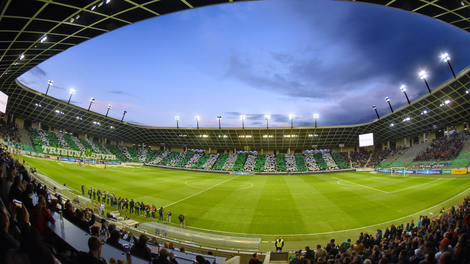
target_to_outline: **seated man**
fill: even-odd
[[[85,217],[88,211],[88,209],[84,212],[80,211],[82,212],[77,213],[77,219],[75,224],[80,228],[86,231],[86,232],[90,232],[90,227],[94,225],[95,221],[95,216],[93,212],[94,211],[91,211],[92,215],[88,222],[87,220],[86,222]]]
[[[169,253],[169,252],[166,248],[162,248],[164,249],[161,249],[159,256],[153,260],[152,264],[178,264],[173,253]],[[170,260],[168,260],[168,255],[170,258]]]
[[[105,259],[101,257],[102,245],[102,244],[101,240],[97,237],[91,236],[88,240],[89,253],[83,252],[78,252],[76,262],[78,264],[108,264],[108,263]]]
[[[122,251],[126,251],[125,247],[119,242],[120,238],[120,232],[116,230],[113,230],[111,233],[110,238],[107,239],[106,243]]]
[[[131,254],[147,260],[151,260],[151,252],[150,248],[148,248],[146,244],[149,239],[148,238],[145,234],[141,234],[139,238],[139,241],[131,248],[130,252]]]

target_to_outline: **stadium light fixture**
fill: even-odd
[[[372,107],[375,111],[378,119],[380,119],[380,117],[377,110],[376,105],[372,105]]]
[[[128,111],[124,111],[123,114],[123,118],[122,116],[121,122],[123,122],[123,120],[127,112]]]
[[[90,111],[90,109],[95,100],[96,99],[92,97],[90,100],[90,105],[89,103],[88,111]]]
[[[319,117],[319,114],[315,113],[317,114],[314,114],[313,116],[315,123],[315,128],[317,128],[317,121]]]
[[[53,81],[52,80],[48,80],[48,86],[45,94],[46,96],[48,92],[51,85],[53,85]]]
[[[112,107],[111,103],[110,105],[109,103],[108,106],[107,111],[105,117],[107,117],[109,112]]]
[[[406,122],[412,120],[410,119],[412,118],[408,117],[404,119],[403,122]]]
[[[427,75],[426,72],[422,70],[421,72],[420,70],[419,77],[423,80],[424,80],[425,83],[429,93],[431,94],[431,91],[428,83],[426,77],[427,79]]]
[[[175,120],[177,125],[177,129],[179,129],[179,116],[175,116]]]
[[[115,127],[113,126],[108,127],[111,129],[115,129]]]
[[[47,39],[47,35],[45,35],[40,39],[40,43],[42,43],[46,41]]]
[[[197,129],[199,129],[199,124],[200,116],[195,116],[195,118],[197,122]]]
[[[391,123],[390,126],[390,127],[394,127],[395,125],[395,123]]]
[[[408,103],[410,106],[410,101],[408,97],[406,92],[406,88],[405,85],[402,85],[400,88],[401,92],[404,93]]]
[[[77,121],[78,120],[82,120],[82,118],[78,116],[76,116]]]
[[[41,104],[39,103],[35,103],[36,108],[37,107],[41,107]]]
[[[291,130],[293,127],[293,123],[295,116],[294,114],[290,114],[289,117],[289,118],[291,121]]]
[[[218,121],[219,125],[219,129],[221,129],[221,121],[222,117],[221,116],[217,116]]]
[[[385,99],[387,103],[388,103],[392,113],[394,113],[393,109],[391,105],[389,97],[387,96]]]
[[[265,116],[265,119],[267,123],[267,130],[269,128],[268,124],[270,117],[269,113],[268,115],[267,113]]]
[[[450,55],[449,57],[448,53],[445,53],[441,55],[442,60],[443,58],[444,63],[447,63],[450,68],[452,73],[454,77],[455,80],[456,78],[456,76],[452,67],[450,63]]]
[[[242,123],[242,129],[244,129],[244,121],[246,117],[245,115],[241,115],[241,118],[240,116]]]
[[[24,54],[21,54],[19,58],[19,60],[25,59],[23,58],[25,57]]]
[[[428,110],[423,110],[425,111],[421,112],[421,116],[422,115],[428,114]]]
[[[70,96],[67,104],[69,104],[72,97],[75,93],[75,91],[76,90],[72,89],[70,91]]]

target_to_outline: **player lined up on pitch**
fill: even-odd
[[[100,204],[99,208],[100,214],[104,215],[105,205],[106,204],[135,215],[144,216],[148,218],[156,219],[156,215],[158,210],[158,217],[157,221],[163,223],[171,223],[171,218],[172,214],[170,209],[166,213],[166,220],[164,220],[164,211],[163,206],[159,208],[153,204],[151,205],[142,201],[134,201],[133,199],[123,198],[119,197],[118,199],[112,192],[110,195],[109,191],[101,191],[100,189],[96,190],[91,187],[88,190],[88,194],[89,198],[93,201],[97,200]],[[180,227],[185,228],[185,218],[183,214],[181,214],[177,217],[180,223]],[[85,190],[85,186],[81,185],[82,195],[84,195]]]

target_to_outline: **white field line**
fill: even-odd
[[[178,203],[182,201],[186,200],[197,195],[209,190],[220,185],[236,178],[240,176],[236,176],[234,177],[229,179],[225,181],[219,183],[203,190],[199,192],[182,199],[174,202],[167,205],[163,206],[164,208]]]
[[[395,193],[407,190],[412,189],[426,185],[437,182],[438,181],[442,180],[442,178],[439,178],[439,179],[429,182],[419,185],[413,186],[403,189],[402,189],[395,191],[389,192],[391,193]]]
[[[366,188],[381,192],[389,194],[391,193],[389,192],[378,189],[376,189],[372,187],[367,186],[352,182],[342,179],[335,177],[331,177],[339,180],[338,183],[339,185],[339,181],[343,181],[356,185]]]
[[[186,225],[188,227],[192,229],[200,230],[209,232],[229,234],[247,236],[275,236],[279,235],[286,236],[290,236],[294,237],[297,236],[316,235],[320,235],[340,233],[358,230],[362,230],[373,227],[380,226],[390,223],[395,223],[400,220],[408,218],[422,213],[427,212],[433,208],[437,207],[441,207],[441,205],[446,203],[454,198],[462,195],[470,190],[470,187],[460,193],[440,203],[428,208],[406,216],[392,220],[388,221],[367,226],[349,229],[343,230],[324,232],[320,233],[298,234],[261,234],[245,233],[231,232],[199,228]]]

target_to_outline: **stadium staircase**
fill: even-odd
[[[393,162],[386,167],[406,167],[410,165],[413,161],[414,158],[422,151],[423,151],[431,145],[431,143],[421,143],[404,150],[403,154],[399,157]]]

